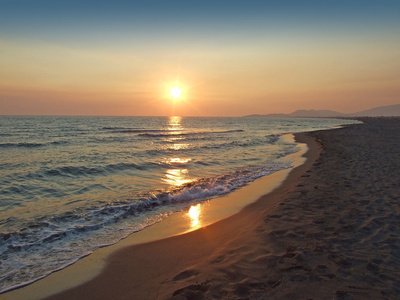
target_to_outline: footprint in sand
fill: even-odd
[[[195,276],[201,273],[197,270],[191,269],[188,270],[186,270],[176,275],[172,280],[173,281],[177,281],[182,280],[188,278],[192,276]]]

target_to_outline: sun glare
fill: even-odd
[[[169,94],[174,100],[178,99],[182,97],[182,89],[177,86],[175,86],[170,88],[170,92]]]
[[[201,209],[201,205],[199,204],[195,205],[197,206],[191,206],[188,212],[188,215],[192,222],[191,226],[193,227],[191,228],[199,226],[200,224]]]

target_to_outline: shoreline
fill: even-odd
[[[306,162],[292,169],[281,184],[271,192],[261,197],[256,201],[244,207],[239,213],[210,225],[191,232],[143,244],[124,247],[112,253],[107,259],[107,264],[100,274],[93,279],[79,286],[49,297],[45,299],[108,299],[112,297],[116,299],[130,298],[145,299],[167,298],[171,296],[174,290],[179,289],[182,280],[189,279],[198,274],[192,267],[199,263],[203,263],[205,257],[210,260],[209,254],[214,253],[212,260],[218,262],[220,255],[216,251],[226,251],[224,244],[236,241],[239,235],[246,236],[249,231],[254,230],[259,222],[263,222],[262,216],[278,203],[289,191],[295,187],[298,180],[311,166],[319,155],[320,147],[316,141],[305,134],[296,134],[296,142],[307,143],[309,150],[303,155],[307,158]],[[165,290],[160,293],[155,287],[165,286]]]
[[[296,136],[296,142],[299,143],[301,150],[287,157],[295,159],[294,168],[282,170],[258,179],[249,185],[231,194],[211,200],[212,205],[203,204],[205,209],[204,215],[208,216],[214,209],[214,213],[196,228],[182,228],[182,217],[187,217],[187,213],[179,212],[175,217],[170,217],[163,221],[145,229],[145,232],[141,231],[133,234],[114,245],[107,246],[96,250],[90,255],[59,271],[55,272],[44,278],[30,284],[10,291],[0,295],[0,299],[40,299],[73,288],[91,280],[91,279],[104,272],[103,267],[106,262],[104,259],[120,249],[128,247],[134,247],[133,245],[159,241],[165,238],[175,237],[174,235],[184,235],[211,225],[209,224],[223,221],[258,199],[264,195],[269,193],[282,183],[287,176],[296,168],[304,163],[305,158],[303,158],[304,153],[308,151],[305,141],[310,142],[310,138],[308,138],[302,133],[293,135],[289,134],[285,136]],[[227,213],[223,211],[227,203],[231,203],[236,202]],[[172,232],[164,229],[172,228],[176,232]],[[221,213],[225,215],[221,218]]]

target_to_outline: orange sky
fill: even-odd
[[[328,23],[318,20],[309,25],[299,21],[299,26],[281,27],[279,22],[273,23],[254,22],[250,14],[238,25],[219,21],[214,24],[215,32],[205,27],[206,19],[185,29],[174,23],[168,32],[159,32],[150,26],[140,31],[125,32],[113,27],[106,32],[90,27],[82,34],[74,29],[70,32],[60,25],[58,29],[40,34],[20,29],[17,33],[0,31],[0,114],[110,115],[156,115],[215,116],[240,116],[249,114],[288,113],[298,109],[329,109],[349,113],[380,106],[400,103],[400,35],[396,27],[369,27],[362,27],[367,18],[345,24]],[[174,101],[168,95],[170,86],[178,83],[183,90],[183,99]]]

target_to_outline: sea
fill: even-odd
[[[232,192],[263,176],[292,167],[292,161],[286,156],[299,150],[296,144],[280,137],[284,134],[333,128],[358,122],[353,120],[335,119],[282,119],[255,117],[220,118],[214,117],[87,117],[64,116],[0,116],[0,293],[31,283],[67,266],[88,255],[98,248],[113,244],[124,238],[158,222],[179,211],[187,210],[192,206]]]

